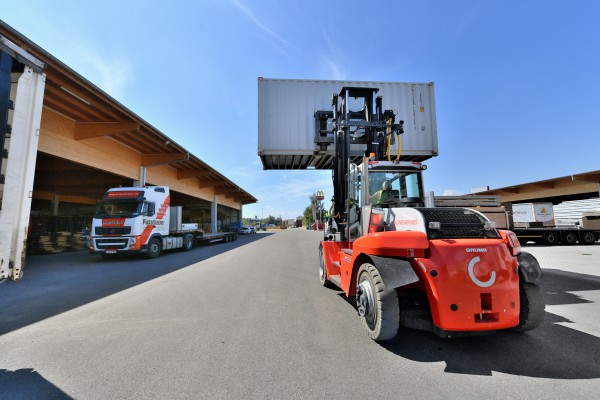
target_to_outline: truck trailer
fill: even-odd
[[[157,258],[163,251],[172,249],[191,250],[198,242],[229,242],[237,239],[237,232],[204,233],[199,227],[197,223],[182,223],[182,206],[171,206],[169,188],[165,186],[146,186],[144,187],[125,187],[109,189],[98,204],[93,218],[89,251],[93,254],[99,254],[105,258],[109,258],[121,254],[142,254],[149,258]]]
[[[534,203],[524,203],[502,206],[500,196],[465,195],[463,196],[434,196],[435,207],[466,207],[476,210],[495,222],[498,229],[507,229],[515,233],[521,244],[532,242],[549,245],[593,245],[600,239],[600,224],[595,223],[588,215],[582,215],[582,225],[576,226],[556,226],[553,211],[553,204],[548,202]]]

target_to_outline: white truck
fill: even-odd
[[[171,206],[169,188],[165,186],[147,186],[145,187],[126,187],[109,189],[99,202],[92,223],[91,237],[89,251],[107,258],[120,254],[143,254],[149,258],[156,258],[165,250],[177,249],[191,250],[197,242],[229,242],[237,239],[237,232],[205,233],[199,229],[197,223],[182,223],[182,206]]]

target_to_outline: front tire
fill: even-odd
[[[146,255],[146,257],[150,259],[156,258],[161,255],[162,249],[162,244],[160,239],[158,238],[154,238],[152,239],[151,239],[148,245],[148,251]]]
[[[319,274],[320,282],[322,286],[330,288],[332,285],[331,281],[328,279],[327,272],[325,264],[323,247],[319,245],[319,257],[320,261]]]
[[[394,339],[397,334],[399,326],[399,304],[397,294],[395,289],[388,289],[385,285],[376,267],[368,263],[361,265],[358,272],[356,301],[363,326],[371,338],[376,341],[382,341]]]

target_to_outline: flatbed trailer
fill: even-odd
[[[180,249],[184,251],[190,250],[197,244],[202,242],[206,243],[229,242],[237,239],[237,231],[206,233],[198,227],[198,223],[182,223],[182,206],[171,206],[169,188],[164,186],[146,186],[142,187],[113,188],[108,190],[102,200],[98,202],[97,209],[92,222],[92,228],[89,251],[108,258],[121,254],[142,254],[149,258],[157,258],[164,250],[171,250]]]
[[[214,243],[219,242],[228,242],[232,241],[237,240],[237,232],[228,232],[210,233],[206,233],[199,231],[196,235],[196,242]]]
[[[518,228],[514,227],[510,229],[515,233],[522,244],[532,241],[538,244],[559,245],[557,244],[570,245],[574,245],[578,243],[584,245],[591,245],[597,242],[600,237],[600,230],[596,229],[548,227],[532,228]]]

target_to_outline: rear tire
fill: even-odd
[[[591,245],[595,243],[596,241],[596,235],[592,232],[584,232],[581,236],[580,243],[584,245]]]
[[[154,238],[152,239],[151,239],[148,245],[148,251],[146,255],[146,257],[150,259],[156,258],[161,255],[162,249],[162,244],[160,239],[158,238]]]
[[[195,239],[193,235],[191,234],[187,234],[183,236],[183,251],[188,251],[193,249],[195,243]]]
[[[573,232],[567,232],[563,237],[563,243],[567,245],[575,245],[577,242],[577,235]]]
[[[559,243],[560,239],[558,233],[554,232],[548,232],[544,237],[544,242],[549,245],[556,245]]]
[[[376,341],[382,341],[394,339],[397,335],[399,327],[399,306],[398,297],[395,289],[388,289],[385,285],[376,267],[368,263],[361,265],[358,272],[356,301],[363,326],[371,338]]]
[[[545,305],[542,288],[543,287],[524,282],[520,282],[520,314],[519,325],[513,329],[514,331],[521,332],[532,330],[539,326],[543,321],[545,313]]]

